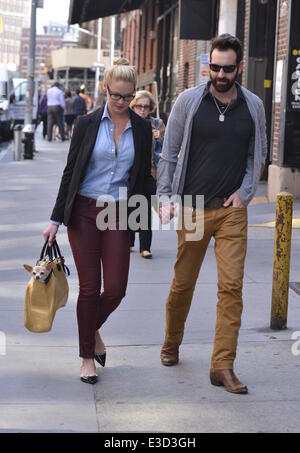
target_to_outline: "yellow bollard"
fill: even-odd
[[[272,299],[271,322],[271,329],[276,330],[281,330],[287,328],[288,295],[289,287],[290,260],[292,225],[293,201],[293,195],[286,192],[282,192],[277,195],[275,233],[274,256],[273,278]]]

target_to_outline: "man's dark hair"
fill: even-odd
[[[240,40],[236,37],[233,36],[229,34],[223,34],[214,38],[213,37],[212,44],[210,54],[210,59],[212,55],[212,52],[216,49],[220,50],[221,51],[225,51],[231,49],[235,51],[237,56],[236,63],[239,64],[242,60],[242,46]]]
[[[76,89],[76,95],[79,95],[80,94],[80,90],[78,89]]]

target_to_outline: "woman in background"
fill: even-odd
[[[65,93],[65,101],[66,105],[65,110],[66,133],[66,139],[70,139],[72,135],[73,125],[75,120],[77,116],[76,101],[74,96],[73,98],[71,93],[68,89]]]
[[[155,147],[155,143],[158,141],[162,148],[165,130],[165,126],[162,120],[153,118],[150,114],[155,110],[156,104],[153,95],[148,91],[142,90],[137,92],[135,97],[130,106],[138,115],[145,119],[150,120],[152,129],[152,142],[151,165],[151,174],[156,182],[156,170],[157,160],[154,153]],[[148,197],[148,230],[139,230],[140,250],[141,256],[146,259],[152,259],[151,247],[152,241],[151,216],[151,196],[155,194],[155,192]],[[135,238],[135,232],[131,230],[131,248],[134,248]],[[155,119],[157,121],[157,127]]]

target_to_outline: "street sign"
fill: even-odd
[[[103,63],[94,62],[92,66],[93,69],[95,69],[99,68],[100,72],[100,74],[101,78],[104,74],[105,66]]]
[[[293,49],[291,59],[291,68],[289,78],[290,76],[290,110],[300,112],[300,49]]]

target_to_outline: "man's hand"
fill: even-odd
[[[172,204],[168,205],[159,207],[159,217],[162,224],[168,224],[174,216],[175,212],[175,206]]]
[[[235,192],[229,197],[223,205],[223,207],[228,207],[231,205],[236,208],[241,208],[245,207],[241,201],[237,193]]]

